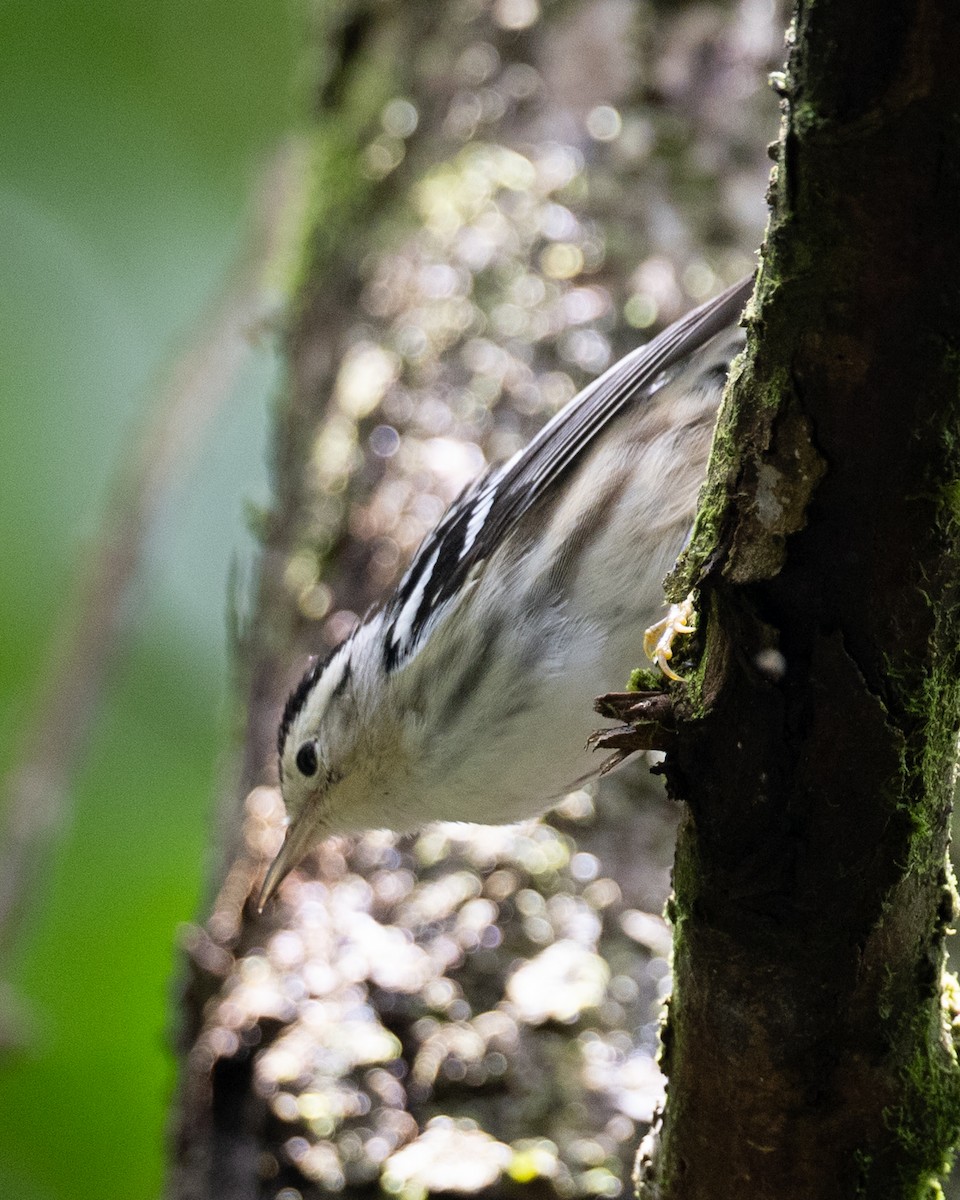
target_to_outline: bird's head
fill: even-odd
[[[286,702],[278,736],[280,784],[289,822],[282,848],[268,871],[257,905],[261,910],[282,881],[312,846],[330,834],[394,825],[388,800],[403,776],[404,758],[400,722],[370,707],[372,691],[364,677],[366,631],[362,626],[357,637],[347,640],[326,659],[312,664]]]

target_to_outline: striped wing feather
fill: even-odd
[[[391,670],[413,652],[432,615],[458,592],[470,571],[499,547],[524,516],[562,477],[605,426],[625,408],[658,391],[664,373],[735,322],[752,291],[753,277],[743,280],[691,312],[643,346],[625,356],[557,413],[512,460],[481,477],[453,504],[435,530],[425,540],[385,611],[385,663]]]

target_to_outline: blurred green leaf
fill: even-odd
[[[163,370],[188,342],[236,255],[250,181],[291,120],[299,10],[285,0],[102,2],[0,3],[0,216],[6,235],[0,242],[0,406],[0,535],[5,557],[0,579],[0,767],[8,764],[52,634],[64,621],[73,583]],[[141,582],[127,605],[128,656],[121,658],[73,798],[73,813],[35,905],[14,982],[36,1035],[0,1070],[0,1194],[54,1200],[154,1196],[160,1188],[166,1106],[174,1078],[167,1046],[173,945],[177,924],[195,914],[209,831],[209,799],[225,736],[225,595],[228,561],[251,543],[243,530],[243,501],[263,499],[264,401],[272,381],[270,355],[260,352],[250,365],[156,518]]]

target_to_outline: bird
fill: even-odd
[[[690,535],[720,400],[732,361],[745,343],[739,317],[753,288],[749,277],[698,307],[617,362],[554,415],[522,450],[469,485],[423,542],[399,583],[326,658],[311,663],[285,703],[278,731],[279,779],[289,821],[282,846],[266,875],[257,905],[261,909],[310,848],[329,835],[383,827],[405,833],[437,820],[488,824],[509,823],[539,815],[596,774],[601,765],[585,743],[595,723],[591,702],[601,694],[623,688],[649,627],[658,661],[672,679],[670,640],[677,630],[689,630],[690,605],[658,622],[664,603],[662,582]]]

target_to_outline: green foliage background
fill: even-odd
[[[237,253],[249,190],[259,166],[291,120],[299,13],[291,0],[46,0],[0,4],[0,364],[0,540],[4,549],[0,584],[0,767],[8,767],[53,632],[63,623],[76,574],[92,544],[123,455],[133,444],[146,406],[165,368],[186,346]],[[33,904],[11,980],[23,1012],[6,1014],[23,1036],[23,1047],[0,1063],[0,1196],[50,1200],[154,1196],[161,1186],[165,1111],[173,1082],[168,1005],[175,927],[196,914],[209,827],[211,786],[226,731],[226,578],[232,556],[248,561],[253,547],[242,526],[242,502],[265,494],[266,404],[274,367],[268,347],[257,349],[156,518],[103,707],[73,794],[72,812]]]

